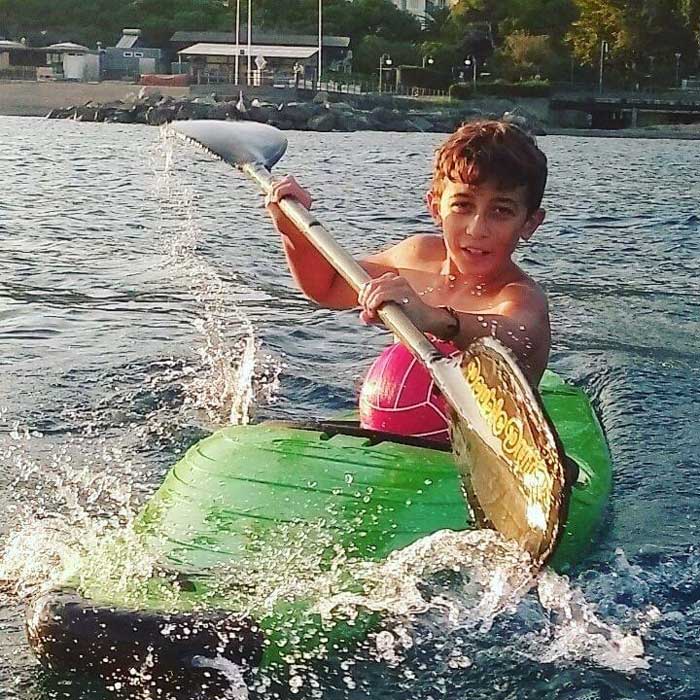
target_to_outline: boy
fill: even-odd
[[[550,331],[547,299],[541,288],[510,259],[520,239],[528,240],[545,218],[540,206],[547,177],[547,159],[529,136],[513,125],[497,121],[478,121],[461,126],[437,151],[431,189],[427,196],[428,207],[443,235],[415,234],[386,250],[367,257],[361,263],[372,278],[357,295],[284,215],[277,203],[284,197],[294,197],[308,208],[312,198],[289,176],[276,185],[266,204],[282,239],[287,260],[295,281],[306,296],[324,306],[337,309],[361,307],[360,317],[367,323],[379,322],[377,310],[388,301],[398,302],[417,327],[425,333],[464,349],[476,338],[492,334],[515,352],[528,379],[536,386],[546,367],[550,348]]]

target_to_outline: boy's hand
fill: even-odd
[[[270,192],[265,199],[265,205],[272,218],[274,224],[279,232],[287,236],[292,236],[300,234],[299,230],[288,218],[280,208],[279,203],[283,198],[288,197],[295,199],[301,203],[306,209],[310,209],[313,201],[311,195],[304,189],[299,184],[292,176],[287,175],[274,184]]]
[[[363,307],[360,316],[361,320],[368,324],[381,323],[377,313],[381,305],[392,301],[398,303],[413,323],[421,330],[425,330],[429,323],[430,316],[435,310],[423,302],[407,281],[402,277],[392,272],[388,272],[367,282],[360,290],[358,296],[358,303]]]

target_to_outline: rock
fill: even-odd
[[[76,121],[88,122],[92,122],[97,121],[96,117],[98,109],[92,106],[87,106],[83,105],[75,108],[72,117]]]
[[[216,105],[218,102],[214,93],[208,96],[201,96],[194,98],[191,102],[192,104],[205,105],[210,107]]]
[[[211,105],[207,103],[201,103],[185,101],[181,101],[175,103],[167,108],[165,109],[174,109],[175,113],[175,118],[178,120],[205,119],[207,118],[209,108]]]
[[[280,116],[278,112],[277,115],[271,117],[266,123],[270,125],[282,130],[291,130],[297,128],[293,122]]]
[[[143,104],[147,106],[154,106],[163,99],[162,93],[156,89],[144,86],[140,88],[138,94],[129,96],[126,100],[132,104]]]
[[[374,107],[369,113],[368,117],[371,123],[378,125],[386,125],[395,120],[395,112],[384,107]]]
[[[176,117],[179,117],[178,109],[176,107],[168,106],[159,107],[155,106],[150,108],[145,112],[146,123],[153,126],[158,126],[173,121]]]
[[[294,123],[298,129],[305,126],[308,121],[313,117],[323,113],[324,109],[321,105],[310,103],[298,103],[294,102],[280,105],[279,109],[280,117]]]
[[[307,125],[309,130],[324,132],[330,132],[335,128],[336,122],[336,115],[329,111],[326,112],[313,117],[309,120]]]
[[[397,126],[398,126],[397,131],[400,131],[408,133],[422,133],[427,130],[420,128],[413,120],[409,119],[398,123]]]
[[[51,110],[47,115],[47,119],[66,119],[71,117],[73,113],[74,107],[69,107],[67,108],[59,108]]]
[[[267,123],[277,115],[277,109],[272,105],[262,103],[258,106],[251,106],[248,112],[248,119],[261,123]]]
[[[226,120],[227,119],[237,119],[242,115],[238,110],[235,102],[230,101],[228,102],[221,102],[209,107],[207,115],[208,119]]]
[[[556,112],[552,111],[552,114],[558,126],[564,128],[579,128],[584,129],[591,128],[592,118],[590,114],[588,113],[576,110],[557,110]]]
[[[321,91],[316,94],[312,101],[314,104],[325,105],[329,103],[329,96],[327,92]]]
[[[545,131],[540,121],[533,115],[520,107],[515,107],[514,109],[504,112],[500,118],[504,121],[513,124],[534,135],[545,135]]]
[[[346,132],[352,132],[357,131],[363,128],[359,117],[355,113],[343,111],[336,115],[336,129]]]
[[[118,123],[125,124],[134,123],[136,112],[129,110],[114,110],[106,116],[105,121],[112,123]],[[148,121],[144,119],[144,124]]]
[[[442,121],[438,121],[433,124],[433,128],[431,130],[432,133],[451,133],[455,131],[456,126],[449,122]]]
[[[355,110],[353,106],[346,102],[337,102],[330,105],[332,110],[338,112],[354,112]]]
[[[427,119],[419,115],[410,115],[409,121],[414,125],[416,130],[422,132],[429,132],[433,130],[433,123]]]

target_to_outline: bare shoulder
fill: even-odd
[[[429,269],[435,264],[440,264],[444,258],[445,250],[442,236],[435,234],[414,234],[404,239],[387,249],[365,258],[366,262],[398,270],[405,269]]]
[[[549,314],[549,303],[545,292],[537,282],[523,272],[518,278],[505,285],[499,293],[497,299],[497,304],[505,310],[511,311],[509,315],[524,315],[548,320]]]

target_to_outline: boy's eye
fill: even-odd
[[[510,216],[514,215],[513,209],[507,206],[498,206],[493,209],[495,213],[500,216]]]

